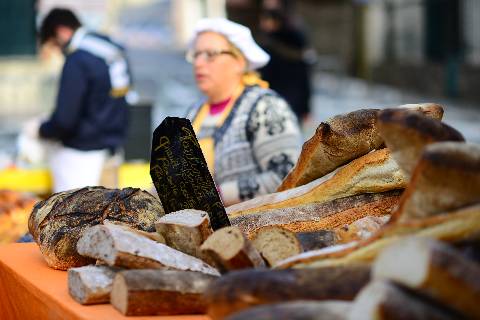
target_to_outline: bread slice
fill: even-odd
[[[404,177],[395,161],[391,157],[387,148],[372,152],[352,161],[335,172],[331,177],[319,179],[302,186],[288,190],[262,196],[237,204],[231,206],[226,209],[230,219],[234,219],[239,216],[274,209],[299,206],[311,203],[321,203],[353,195],[365,193],[377,193],[391,190],[404,188],[406,184]]]
[[[205,240],[214,232],[210,224],[208,213],[203,211],[192,209],[185,209],[179,211],[170,213],[160,218],[155,224],[157,232],[163,236],[166,240],[167,245],[175,249],[203,260],[209,264],[213,263],[210,258],[201,251],[200,247]]]
[[[313,300],[317,301],[328,300],[342,300],[347,301],[352,300],[360,290],[370,279],[370,267],[365,265],[357,265],[355,266],[296,270],[263,270],[253,269],[234,272],[221,277],[211,284],[205,293],[208,306],[207,314],[213,319],[222,319],[231,314],[256,306],[296,300]]]
[[[395,243],[382,251],[375,261],[373,269],[373,277],[380,279],[387,279],[421,292],[442,303],[451,307],[473,319],[480,319],[480,265],[468,260],[453,248],[443,243],[426,238],[417,238],[413,237]]]
[[[364,109],[336,116],[326,122],[322,122],[318,127],[313,137],[304,143],[298,160],[295,166],[285,178],[276,191],[282,191],[306,184],[332,171],[341,165],[349,161],[380,147],[383,143],[382,139],[377,133],[375,125],[378,109]]]
[[[263,211],[237,215],[230,218],[232,225],[238,226],[249,238],[259,229],[266,226],[279,226],[296,233],[301,232],[308,232],[322,230],[332,230],[353,222],[366,216],[382,216],[390,213],[398,203],[402,192],[401,190],[393,190],[380,193],[365,193],[336,199],[326,202],[315,202],[304,205],[274,209]]]
[[[114,280],[111,296],[111,304],[124,315],[129,316],[177,315],[184,314],[192,314],[205,313],[206,309],[206,305],[203,294],[208,286],[216,277],[211,275],[203,274],[198,272],[171,270],[147,270],[128,270],[118,273]]]
[[[225,227],[216,231],[201,245],[201,251],[210,256],[213,261],[215,261],[215,266],[223,272],[238,269],[260,267],[266,266],[259,253],[238,227],[233,226],[231,227]]]
[[[110,294],[114,278],[116,273],[122,269],[118,268],[114,268],[106,266],[99,266],[90,265],[76,268],[70,268],[68,271],[68,290],[71,297],[79,303],[85,305],[94,304],[109,303],[110,299]]]
[[[225,320],[250,320],[254,319],[271,320],[304,320],[308,319],[313,320],[317,319],[326,320],[345,320],[351,306],[351,302],[337,300],[317,301],[299,300],[301,301],[296,301],[263,305],[247,309],[231,315]]]
[[[440,305],[434,304],[411,292],[408,292],[389,282],[383,281],[373,281],[364,288],[360,292],[352,304],[348,316],[348,320],[369,320],[374,319],[383,320],[424,319],[448,320],[460,319],[457,314],[445,309]]]
[[[464,137],[456,130],[438,120],[426,116],[420,112],[414,111],[407,109],[386,109],[379,112],[377,125],[379,133],[392,153],[393,157],[408,179],[410,179],[412,172],[418,161],[425,146],[434,142],[447,141],[465,141]]]
[[[278,226],[268,226],[259,229],[252,238],[252,244],[266,261],[269,266],[273,266],[277,261],[285,259],[291,256],[296,255],[302,252],[301,244],[293,232]]]
[[[279,269],[290,268],[316,268],[329,266],[346,265],[354,263],[371,263],[384,248],[402,239],[412,235],[429,237],[439,240],[451,242],[458,242],[466,240],[480,239],[480,204],[451,212],[426,218],[393,223],[386,225],[368,239],[313,251],[307,252],[291,257],[279,262],[275,267]]]
[[[196,258],[137,234],[126,230],[123,227],[111,224],[107,225],[98,225],[90,228],[85,231],[78,241],[77,245],[77,249],[80,254],[93,258],[102,260],[111,266],[118,266],[127,268],[148,269],[146,268],[163,269],[170,269],[196,271],[213,275],[219,275],[218,271],[204,262]]]
[[[480,202],[480,146],[475,144],[455,142],[439,142],[427,146],[424,151],[419,162],[415,168],[411,181],[400,199],[399,206],[392,214],[392,222],[397,219],[404,221],[430,216],[450,211]]]

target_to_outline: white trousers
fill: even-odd
[[[108,150],[82,151],[57,145],[50,150],[49,157],[49,163],[53,177],[53,186],[54,192],[58,192],[88,186],[95,186],[99,185],[103,167],[108,155]]]

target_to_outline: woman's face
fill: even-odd
[[[220,102],[215,100],[228,98],[241,80],[242,75],[246,66],[244,58],[238,56],[233,53],[230,45],[224,36],[214,32],[204,32],[197,36],[192,57],[194,69],[195,78],[198,88],[209,98],[211,102]]]

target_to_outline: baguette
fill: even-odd
[[[377,127],[380,134],[391,152],[393,157],[409,180],[425,146],[434,142],[447,141],[465,141],[464,137],[456,130],[438,120],[427,117],[420,112],[405,110],[407,109],[387,109],[381,111],[378,116]]]
[[[118,266],[127,268],[148,269],[146,268],[161,269],[171,269],[192,271],[196,271],[213,275],[218,275],[218,271],[203,261],[145,237],[126,230],[122,227],[111,224],[109,225],[98,225],[87,229],[77,243],[77,249],[80,254],[93,258],[102,260],[111,266]]]
[[[475,240],[480,239],[480,204],[479,204],[441,215],[420,219],[386,225],[368,239],[357,242],[352,242],[332,248],[327,248],[300,254],[286,259],[279,262],[275,267],[279,269],[292,268],[314,268],[330,266],[347,265],[353,263],[371,263],[383,249],[392,244],[413,234],[432,238],[453,243],[469,240]]]
[[[266,226],[279,226],[296,233],[301,232],[308,232],[322,230],[332,230],[353,222],[366,216],[382,216],[390,213],[398,203],[402,190],[392,190],[387,192],[377,193],[365,193],[336,199],[326,202],[316,202],[298,206],[274,209],[246,214],[240,214],[230,218],[232,225],[238,226],[249,238],[259,229]]]
[[[331,300],[323,301],[314,301],[302,300],[300,301],[296,301],[266,305],[262,305],[241,311],[226,318],[226,320],[250,320],[254,319],[269,320],[345,320],[347,315],[350,310],[351,302]]]
[[[474,144],[454,142],[439,142],[427,146],[424,151],[414,171],[411,181],[400,199],[398,208],[392,212],[392,222],[396,220],[405,221],[412,219],[427,217],[441,213],[450,211],[480,202],[480,146]]]
[[[129,270],[118,273],[114,280],[111,296],[111,304],[124,315],[129,316],[177,315],[184,314],[194,314],[205,313],[206,309],[206,305],[203,294],[210,282],[217,277],[196,272],[171,270]]]
[[[433,304],[410,292],[405,291],[391,283],[382,281],[373,281],[364,288],[360,292],[351,306],[348,316],[348,320],[402,320],[406,319],[413,320],[448,320],[461,319],[458,314],[444,308],[437,304]]]
[[[262,196],[237,204],[231,206],[226,209],[230,219],[234,219],[240,216],[273,209],[292,207],[299,206],[315,202],[321,203],[353,195],[364,193],[376,193],[405,188],[406,183],[403,175],[387,149],[382,149],[365,155],[351,162],[338,170],[329,179],[319,179],[302,186],[292,189]]]
[[[336,234],[337,243],[345,243],[353,241],[357,241],[367,239],[380,229],[380,228],[391,218],[387,215],[379,217],[368,216],[355,221],[353,223],[345,225],[335,230]]]
[[[473,319],[480,319],[480,266],[472,261],[465,258],[458,252],[449,246],[440,242],[425,238],[412,238],[397,242],[383,250],[375,261],[372,272],[375,279],[387,279],[421,292],[442,303],[451,307]]]
[[[326,268],[298,270],[245,270],[233,272],[218,279],[211,284],[205,293],[208,306],[207,314],[213,319],[221,319],[238,311],[260,305],[306,299],[311,300],[352,300],[360,290],[370,279],[370,267],[363,265],[355,265],[346,267]]]

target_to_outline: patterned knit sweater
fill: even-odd
[[[221,127],[217,128],[212,125],[215,121],[205,121],[197,135],[199,139],[213,136],[215,149],[214,179],[221,194],[225,205],[229,205],[250,199],[262,194],[274,192],[284,178],[297,161],[302,145],[302,136],[297,119],[284,99],[273,91],[255,86],[251,86],[246,88],[237,100],[230,113]],[[187,117],[193,122],[203,102],[189,109]]]

